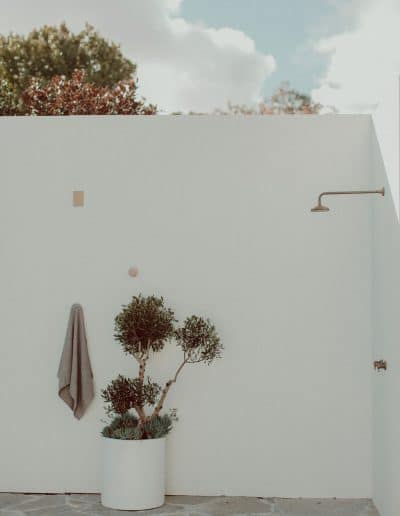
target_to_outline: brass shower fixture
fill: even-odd
[[[384,360],[376,360],[378,361],[374,361],[374,369],[377,371],[383,370],[386,371],[387,369],[387,362]]]
[[[329,191],[323,192],[319,195],[318,199],[318,203],[315,207],[311,209],[311,212],[325,212],[329,211],[329,207],[322,205],[322,197],[332,195],[351,195],[374,194],[378,194],[384,196],[385,194],[385,190],[383,186],[381,189],[375,190],[364,190],[342,191]]]

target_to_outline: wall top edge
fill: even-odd
[[[0,116],[0,123],[15,121],[19,123],[29,123],[38,122],[44,120],[67,120],[69,121],[79,119],[88,120],[92,119],[97,120],[136,120],[140,121],[147,120],[150,124],[156,120],[186,120],[190,119],[199,120],[207,120],[211,119],[223,121],[234,119],[240,121],[247,120],[245,121],[261,120],[266,123],[272,123],[276,121],[286,121],[288,122],[302,120],[306,120],[310,121],[331,119],[367,119],[372,120],[372,114],[345,114],[338,113],[336,114],[310,115],[217,115],[213,114],[197,115],[153,115],[149,116],[143,115],[80,115],[58,116]]]

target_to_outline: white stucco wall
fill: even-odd
[[[374,326],[373,353],[376,360],[387,360],[389,369],[384,373],[374,375],[373,389],[374,455],[373,465],[374,477],[374,501],[382,516],[398,516],[400,512],[400,415],[399,409],[400,389],[400,377],[398,367],[400,360],[400,230],[398,218],[398,199],[395,190],[389,188],[393,181],[399,178],[399,108],[391,110],[387,126],[387,137],[376,126],[376,134],[372,133],[371,156],[376,183],[387,185],[388,199],[383,205],[376,204],[373,208],[373,300]],[[398,97],[398,81],[396,81],[397,94],[392,97]],[[392,149],[391,153],[387,154],[387,149]]]
[[[61,491],[90,492],[99,490],[100,432],[103,411],[98,391],[117,373],[135,374],[135,365],[113,341],[113,319],[122,304],[137,292],[163,294],[180,319],[193,312],[208,316],[215,322],[225,346],[224,359],[213,365],[188,368],[171,394],[168,405],[179,409],[180,420],[168,441],[168,493],[324,497],[371,497],[371,265],[370,198],[330,199],[331,213],[310,214],[320,190],[370,186],[371,121],[365,116],[302,117],[209,117],[0,119],[1,164],[0,245],[1,322],[0,329],[0,405],[2,410],[0,437],[0,491]],[[64,338],[69,309],[74,301],[84,305],[97,397],[84,419],[76,421],[58,397],[56,374]],[[179,357],[172,346],[149,364],[155,377],[162,381],[172,372]],[[83,188],[87,194],[85,208],[71,208],[71,190]],[[126,272],[131,265],[139,266],[140,276],[133,280]]]
[[[395,73],[384,81],[380,95],[380,101],[373,115],[375,138],[379,146],[379,157],[384,167],[384,174],[388,189],[391,194],[393,205],[398,218],[400,211],[400,192],[399,185],[400,155],[399,151],[400,131],[400,90],[399,86],[400,82],[399,74]],[[379,175],[380,164],[376,173]]]

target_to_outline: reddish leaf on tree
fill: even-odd
[[[22,93],[25,115],[47,116],[80,115],[153,115],[157,113],[157,107],[147,103],[142,99],[137,99],[137,84],[134,79],[121,81],[114,86],[110,87],[97,86],[86,81],[85,71],[77,69],[69,80],[64,76],[55,76],[44,86],[39,79],[33,78],[29,87]]]

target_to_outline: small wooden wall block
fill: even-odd
[[[84,205],[84,191],[73,191],[73,206],[76,207],[83,207]]]

